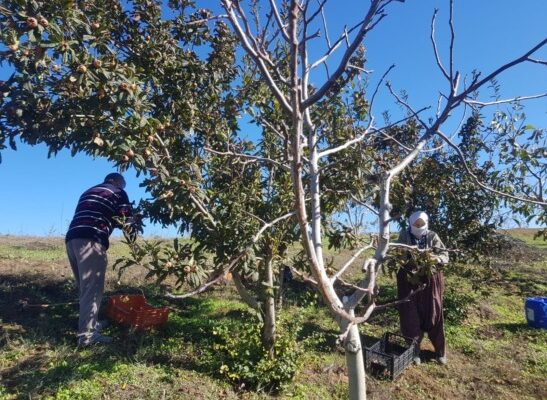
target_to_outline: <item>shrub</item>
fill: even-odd
[[[469,306],[474,303],[474,298],[468,294],[462,293],[454,289],[449,289],[445,292],[444,299],[444,315],[447,322],[451,324],[458,324],[462,322],[467,317],[468,313]]]
[[[270,352],[261,345],[261,325],[257,322],[252,321],[237,324],[229,323],[218,326],[212,332],[220,340],[214,345],[216,369],[219,373],[240,389],[254,390],[261,392],[279,392],[285,384],[292,380],[297,371],[299,364],[299,360],[303,350],[296,340],[300,327],[300,323],[279,320],[274,350]]]

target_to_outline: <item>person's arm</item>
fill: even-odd
[[[130,221],[133,216],[133,211],[127,193],[123,190],[121,190],[119,194],[120,195],[120,199],[119,203],[117,207],[116,213],[119,218],[124,219],[128,222],[130,222]]]
[[[449,261],[449,255],[448,251],[444,250],[446,248],[439,236],[435,233],[432,239],[431,247],[434,249],[434,253],[438,260],[440,264],[447,264]]]

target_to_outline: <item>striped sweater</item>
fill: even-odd
[[[122,189],[114,185],[108,183],[104,183],[95,186],[89,189],[82,194],[77,205],[75,213],[66,235],[65,240],[67,242],[72,239],[81,238],[89,239],[101,243],[107,250],[109,246],[109,237],[114,228],[123,228],[114,218],[128,218],[132,216],[132,209],[126,192]]]

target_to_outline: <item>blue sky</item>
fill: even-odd
[[[95,160],[83,155],[71,157],[68,151],[61,152],[55,158],[47,159],[47,147],[21,145],[17,151],[3,150],[0,166],[0,234],[27,235],[63,235],[70,220],[77,200],[82,191],[101,181],[105,175],[115,169],[104,159]],[[437,25],[441,55],[446,57],[448,0],[407,0],[406,4],[395,3],[389,8],[390,14],[365,41],[368,62],[367,68],[376,71],[370,82],[375,82],[391,64],[396,64],[396,68],[389,76],[396,90],[405,89],[411,102],[418,108],[436,104],[439,91],[446,89],[446,83],[435,65],[429,37],[433,8],[440,8]],[[469,73],[475,68],[485,73],[518,56],[547,36],[547,0],[456,0],[455,11],[456,46],[455,51],[456,66],[463,74]],[[547,70],[537,65],[525,65],[502,75],[499,80],[503,96],[529,95],[547,92]],[[367,1],[357,0],[346,1],[331,0],[327,13],[331,21],[329,28],[331,41],[346,23],[351,26],[364,11]],[[526,112],[531,123],[540,127],[547,127],[547,99],[540,99],[527,104]],[[130,170],[126,175],[128,196],[136,202],[146,194],[138,185],[139,181]],[[377,99],[377,111],[389,110],[395,115],[399,112],[387,94],[383,93]],[[175,230],[163,231],[159,226],[147,226],[146,235],[173,235]],[[0,79],[5,79],[10,71],[4,66],[0,71]],[[547,59],[545,48],[537,57]],[[202,3],[208,6],[218,2],[210,0]],[[483,99],[489,99],[485,91]]]

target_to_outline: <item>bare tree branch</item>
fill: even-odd
[[[488,102],[483,102],[475,100],[466,100],[468,99],[463,100],[466,104],[478,106],[489,106],[502,104],[507,103],[511,103],[526,100],[536,99],[540,98],[547,97],[547,93],[542,93],[542,94],[527,96],[517,96],[513,98]]]
[[[270,222],[263,225],[257,233],[252,239],[252,243],[256,243],[264,231],[268,229],[277,223],[283,220],[291,217],[297,214],[293,211],[277,218]]]
[[[337,68],[330,78],[311,96],[303,103],[302,107],[307,108],[314,104],[322,98],[327,91],[331,89],[333,84],[339,79],[346,70],[350,59],[353,55],[367,34],[373,26],[373,19],[377,14],[378,8],[381,2],[380,0],[371,0],[371,4],[369,10],[362,23],[359,31],[344,54]]]
[[[543,206],[547,206],[547,202],[535,200],[535,199],[521,197],[502,192],[491,187],[487,185],[480,181],[478,177],[473,173],[469,167],[461,150],[456,144],[440,131],[437,131],[436,134],[442,138],[448,145],[454,149],[460,158],[466,170],[467,174],[471,176],[477,185],[486,190],[504,197],[519,201]]]
[[[527,61],[544,65],[547,65],[547,61],[546,60],[542,60],[530,58],[528,58]]]
[[[416,289],[410,292],[405,298],[397,300],[383,304],[375,306],[375,311],[377,311],[391,307],[408,302],[414,296],[418,293],[424,290],[427,286],[426,284],[423,284]]]
[[[451,78],[450,77],[443,66],[439,55],[435,37],[435,25],[436,17],[439,9],[435,9],[433,15],[431,25],[431,34],[430,36],[435,56],[436,62],[439,68],[448,81],[451,82]]]
[[[372,117],[372,113],[374,102],[380,86],[390,72],[395,68],[395,64],[392,64],[384,73],[381,78],[378,82],[372,95],[371,100],[369,106],[369,113],[371,116],[367,128],[369,128],[372,126],[374,118]]]
[[[419,117],[419,113],[412,108],[409,104],[398,95],[396,94],[392,88],[390,83],[388,81],[386,84],[390,92],[395,98],[399,104],[403,105],[412,115],[412,116],[418,120],[423,127],[427,129],[428,125]],[[428,107],[424,109],[428,109],[431,107]]]
[[[228,15],[224,14],[220,14],[222,15],[213,16],[204,19],[196,20],[185,23],[184,22],[184,26],[191,26],[196,25],[201,26],[201,25],[214,20],[223,19],[228,18]]]
[[[277,7],[276,2],[275,0],[270,0],[270,4],[271,8],[279,27],[279,29],[284,39],[288,42],[290,42],[290,39],[288,33],[286,29],[287,25],[283,24],[283,22],[280,14]]]
[[[536,45],[526,52],[525,54],[518,58],[505,64],[494,71],[481,80],[474,82],[462,93],[457,97],[467,97],[471,93],[475,91],[479,88],[486,83],[490,81],[506,70],[516,65],[530,60],[530,56],[547,44],[547,38],[545,38]]]
[[[246,52],[256,63],[263,75],[267,85],[270,87],[271,91],[286,111],[292,114],[292,108],[287,99],[278,86],[272,76],[261,54],[259,54],[256,48],[251,44],[249,36],[244,31],[239,22],[240,18],[245,22],[247,20],[241,14],[237,15],[234,9],[234,2],[231,0],[222,0],[222,5],[228,13],[229,19]]]
[[[218,155],[228,156],[238,158],[242,158],[252,160],[259,162],[263,162],[275,165],[286,171],[290,171],[290,167],[270,158],[251,155],[246,154],[242,153],[237,153],[229,151],[224,152],[220,151],[214,150],[208,147],[203,148],[208,152]]]
[[[454,7],[453,0],[450,0],[450,5],[449,22],[451,38],[450,42],[449,53],[449,60],[450,66],[449,64],[450,81],[452,88],[454,85],[454,74],[453,70],[454,58],[454,45],[455,37],[453,21],[453,9]]]
[[[341,277],[344,273],[363,252],[369,249],[373,248],[373,241],[372,239],[369,245],[362,247],[356,252],[354,254],[333,276],[330,281],[334,283],[334,282]]]

